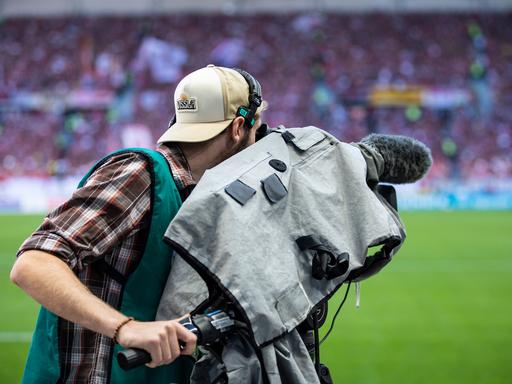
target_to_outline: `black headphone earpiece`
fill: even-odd
[[[237,111],[236,115],[243,117],[245,121],[245,125],[249,128],[253,127],[255,123],[255,116],[257,109],[261,106],[262,100],[261,84],[249,73],[241,69],[237,68],[232,68],[237,72],[244,77],[249,86],[249,106],[240,106]]]

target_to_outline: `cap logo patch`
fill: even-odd
[[[180,111],[197,111],[197,99],[193,97],[190,97],[184,94],[181,94],[180,98],[176,101],[177,110]]]

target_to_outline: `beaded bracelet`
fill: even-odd
[[[135,320],[134,319],[133,317],[128,317],[128,318],[122,321],[117,327],[114,332],[114,334],[112,338],[115,343],[118,344],[119,344],[117,339],[118,335],[119,332],[122,327],[131,321]]]

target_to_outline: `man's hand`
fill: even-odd
[[[191,355],[195,349],[197,339],[196,335],[188,330],[175,319],[170,321],[141,322],[135,321],[130,321],[120,329],[117,338],[119,344],[126,348],[138,348],[146,350],[151,355],[152,361],[147,366],[152,368],[172,362],[181,355]]]

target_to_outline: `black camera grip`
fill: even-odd
[[[129,370],[137,367],[151,362],[151,355],[146,351],[142,349],[134,348],[130,348],[118,352],[117,357],[118,362],[121,368],[125,370]]]

